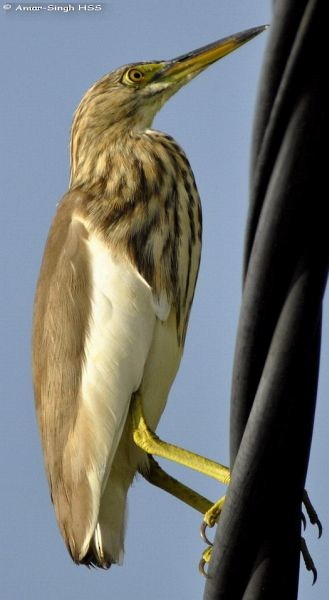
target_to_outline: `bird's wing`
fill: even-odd
[[[75,561],[84,556],[91,536],[96,526],[101,493],[122,433],[132,393],[138,389],[151,343],[157,311],[166,312],[163,305],[154,302],[151,289],[128,259],[116,253],[97,236],[83,219],[81,207],[86,201],[86,195],[72,192],[65,196],[59,207],[50,232],[41,269],[35,303],[33,349],[35,390],[38,416],[42,435],[46,465],[57,516],[63,535]]]

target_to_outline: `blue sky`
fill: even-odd
[[[48,492],[34,412],[30,370],[30,336],[33,295],[46,235],[57,203],[67,188],[69,163],[68,150],[69,130],[73,112],[86,89],[102,75],[122,64],[135,61],[170,58],[237,31],[271,21],[271,3],[260,0],[179,0],[139,0],[112,0],[98,13],[27,13],[0,9],[1,47],[2,52],[1,81],[2,176],[2,206],[1,266],[5,283],[1,295],[2,418],[0,423],[2,492],[0,501],[1,517],[1,597],[5,600],[21,599],[48,600],[131,598],[189,600],[202,597],[204,583],[196,568],[204,547],[198,533],[201,516],[140,479],[130,490],[124,566],[105,572],[78,567],[71,562],[58,532]],[[228,462],[228,425],[231,370],[241,291],[242,248],[248,199],[249,153],[257,85],[268,32],[208,69],[168,103],[157,117],[154,126],[173,135],[185,149],[194,171],[203,204],[204,232],[202,263],[183,361],[158,431],[163,438],[223,462]],[[319,572],[318,583],[312,588],[310,575],[301,567],[300,599],[327,600],[329,583],[327,563],[329,552],[329,489],[327,464],[329,411],[328,404],[329,378],[322,365],[328,364],[328,302],[327,298],[318,407],[307,488],[324,524],[324,536],[319,542],[310,526],[305,535]],[[214,500],[224,492],[216,483],[174,465],[165,465],[169,471]],[[279,478],[277,484],[278,502],[283,502],[288,490],[281,489]]]

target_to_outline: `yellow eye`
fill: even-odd
[[[135,68],[130,68],[125,74],[125,79],[127,83],[132,83],[136,84],[141,83],[144,77],[144,74],[139,70]]]

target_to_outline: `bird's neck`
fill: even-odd
[[[89,192],[97,183],[107,180],[112,169],[113,162],[119,154],[124,155],[126,145],[123,139],[118,138],[118,136],[112,136],[110,132],[99,131],[91,134],[86,131],[82,137],[72,135],[71,140],[71,165],[70,188],[79,188]]]
[[[99,197],[124,200],[125,198],[129,201],[138,193],[143,192],[143,180],[156,187],[167,169],[174,170],[174,166],[170,167],[170,155],[173,151],[175,155],[182,152],[171,137],[151,129],[143,131],[131,131],[120,136],[114,136],[110,130],[88,139],[86,135],[82,140],[72,135],[71,150],[71,170],[70,189],[79,189]]]

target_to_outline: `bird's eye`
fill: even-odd
[[[125,73],[125,77],[124,78],[127,83],[134,83],[134,84],[142,82],[144,75],[141,71],[135,68],[131,68]]]

